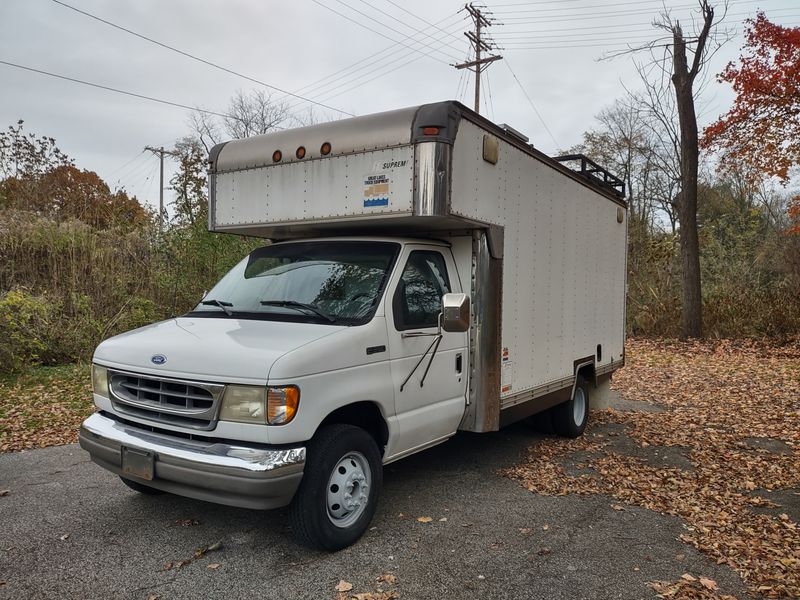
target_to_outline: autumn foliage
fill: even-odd
[[[790,167],[800,164],[800,27],[784,27],[771,23],[762,12],[748,22],[746,42],[738,64],[729,63],[719,77],[721,81],[731,84],[737,95],[731,110],[704,131],[703,145],[718,149],[753,166],[756,171],[788,181]]]

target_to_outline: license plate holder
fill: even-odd
[[[132,475],[144,480],[151,481],[154,475],[154,453],[138,449],[122,446],[122,468],[123,474]]]

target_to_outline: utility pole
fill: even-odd
[[[163,147],[157,148],[146,146],[144,149],[151,152],[155,155],[159,157],[160,163],[159,196],[159,229],[163,229],[164,219],[164,155],[173,155],[173,153],[164,149]]]
[[[465,5],[465,9],[472,17],[474,24],[474,31],[465,32],[465,36],[470,40],[475,53],[475,60],[453,65],[457,69],[462,69],[467,68],[475,73],[474,111],[480,113],[480,80],[481,72],[485,69],[488,64],[503,58],[501,55],[491,55],[484,57],[481,56],[481,51],[490,52],[494,47],[490,40],[489,42],[484,41],[482,28],[491,26],[492,22],[485,16],[481,10],[471,3]]]

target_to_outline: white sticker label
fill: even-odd
[[[511,391],[513,387],[513,362],[508,361],[502,363],[501,372],[501,394],[507,393]]]

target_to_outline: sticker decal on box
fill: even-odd
[[[502,363],[501,370],[501,394],[505,394],[511,392],[513,385],[513,362],[507,361]]]
[[[389,205],[390,186],[391,182],[388,174],[384,173],[375,173],[364,176],[363,207],[367,208],[372,207],[381,207]]]

